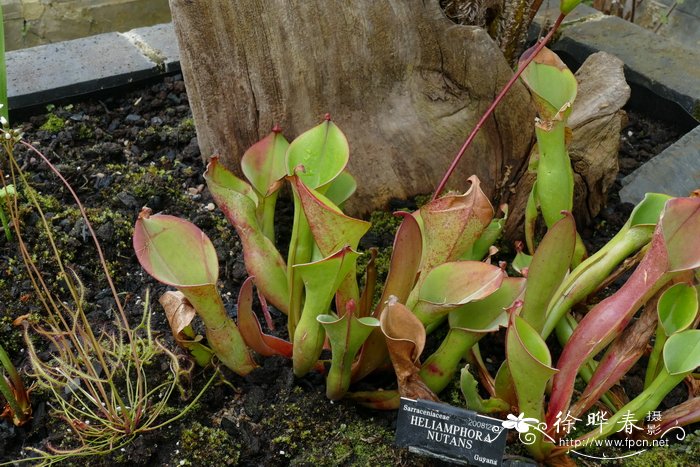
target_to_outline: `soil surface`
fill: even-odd
[[[72,185],[86,207],[132,325],[141,319],[146,288],[150,289],[153,318],[151,323],[156,335],[170,350],[176,348],[166,320],[156,299],[167,289],[144,273],[135,258],[131,244],[132,226],[142,206],[188,219],[200,227],[214,242],[220,261],[220,287],[227,309],[234,315],[237,291],[246,276],[237,237],[215,206],[202,178],[202,164],[182,76],[176,75],[121,95],[48,108],[45,114],[32,116],[19,124],[27,140],[44,153]],[[76,461],[90,465],[439,465],[435,460],[426,459],[392,446],[396,413],[371,411],[345,401],[333,403],[325,398],[323,377],[315,373],[301,379],[294,379],[289,361],[278,358],[260,359],[262,367],[244,379],[225,371],[187,416],[165,428],[136,437],[133,442],[108,455]],[[85,225],[74,206],[71,196],[39,158],[22,147],[15,153],[38,195],[46,216],[55,230],[55,242],[64,259],[84,283],[88,317],[95,327],[111,326],[113,301]],[[0,338],[18,367],[30,373],[20,331],[10,324],[16,316],[42,313],[14,243],[0,241]],[[34,417],[27,425],[18,428],[5,421],[0,421],[0,462],[26,458],[25,447],[71,446],[71,433],[51,415],[52,408],[46,394],[36,390],[32,397]],[[621,178],[681,136],[668,125],[632,113],[623,134],[620,160]],[[619,204],[619,183],[614,186],[608,206],[583,235],[590,248],[598,248],[622,226],[633,206]],[[60,287],[55,264],[49,258],[47,241],[38,214],[28,208],[23,210],[22,226],[26,243],[30,246],[50,286]],[[360,246],[390,247],[395,224],[379,222]],[[192,369],[190,394],[195,394],[211,374],[210,369]],[[503,334],[491,337],[481,346],[488,363],[503,357],[490,350],[488,343],[502,341]],[[449,388],[441,395],[446,402],[462,404],[457,389]],[[188,403],[173,395],[171,405],[179,411]],[[397,202],[391,208],[415,208],[415,202]],[[37,346],[45,351],[51,349],[35,335]],[[166,365],[152,370],[168,376]],[[290,212],[289,204],[281,203],[280,213]],[[508,448],[512,454],[524,453],[516,448]],[[275,322],[283,323],[278,312]],[[283,334],[284,324],[276,327]]]

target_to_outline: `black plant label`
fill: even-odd
[[[435,402],[402,398],[398,414],[395,444],[402,447],[408,447],[411,452],[438,458],[458,464],[484,466],[501,466],[507,438],[507,429],[502,426],[502,421],[497,419],[480,415],[474,412]]]

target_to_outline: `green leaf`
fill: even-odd
[[[581,3],[581,0],[560,0],[560,12],[565,15],[569,14],[573,9]]]
[[[509,369],[507,360],[501,364],[494,379],[495,394],[500,399],[507,401],[512,406],[517,406],[517,397],[511,374]]]
[[[656,225],[667,201],[673,198],[672,197],[664,194],[652,193],[646,193],[644,198],[633,210],[628,221],[629,227],[634,227],[640,225]]]
[[[506,359],[516,393],[519,411],[527,417],[532,417],[542,421],[546,386],[557,370],[551,367],[551,356],[546,344],[537,331],[533,328],[523,319],[518,316],[514,316],[508,329],[506,337]],[[546,449],[540,436],[537,443],[529,448],[539,459]]]
[[[528,416],[541,419],[544,397],[544,393],[547,383],[557,370],[551,367],[551,357],[548,347],[539,335],[537,331],[533,328],[522,318],[515,316],[508,330],[506,340],[507,362],[514,383],[520,410]]]
[[[666,369],[670,375],[678,375],[691,372],[700,366],[700,329],[693,329],[680,332],[670,336],[665,345],[663,351],[664,362]]]
[[[232,172],[223,166],[219,161],[219,156],[213,156],[210,160],[204,175],[207,184],[211,191],[212,185],[223,187],[239,195],[246,197],[253,203],[252,208],[257,207],[259,199],[254,190],[249,184],[239,178]],[[223,211],[223,207],[218,202],[215,196],[215,201]]]
[[[525,292],[524,303],[521,317],[540,333],[545,321],[547,307],[557,289],[567,274],[576,243],[576,226],[573,217],[570,213],[566,213],[565,217],[553,225],[546,234],[537,249],[532,259],[528,273],[528,286]]]
[[[535,250],[535,235],[536,223],[538,216],[538,207],[537,180],[533,184],[532,189],[529,194],[525,210],[525,238],[528,252],[533,253]]]
[[[497,241],[501,235],[505,226],[508,216],[508,206],[504,203],[500,208],[504,214],[502,218],[493,219],[474,243],[470,250],[463,254],[459,259],[464,260],[473,260],[480,261],[484,259],[489,252],[489,250]]]
[[[314,365],[318,359],[322,349],[325,338],[325,333],[322,326],[316,319],[319,315],[327,313],[334,295],[347,276],[354,268],[358,253],[346,247],[332,255],[317,262],[295,265],[294,269],[299,273],[304,285],[306,296],[299,322],[294,333],[293,348],[293,357],[294,371],[297,376],[301,376],[307,373]]]
[[[532,256],[527,254],[522,251],[518,251],[511,265],[515,271],[526,277],[531,263],[533,258]]]
[[[317,246],[324,256],[331,255],[348,244],[353,250],[357,248],[360,240],[370,228],[370,223],[347,216],[325,196],[305,185],[299,176],[289,176],[295,193],[299,198],[302,207]]]
[[[175,287],[190,287],[216,283],[218,276],[218,261],[216,251],[211,241],[197,226],[185,220],[173,216],[160,214],[150,215],[150,211],[143,211],[136,223],[133,238],[133,244],[138,259],[144,269],[152,276],[159,281]]]
[[[317,316],[317,321],[323,326],[331,344],[332,356],[331,366],[327,378],[327,387],[326,392],[328,399],[337,400],[344,396],[350,386],[352,363],[363,344],[374,329],[379,327],[379,320],[373,317],[357,318],[353,313],[346,313],[340,319],[332,315],[325,314]]]
[[[327,184],[340,175],[347,164],[349,156],[349,147],[345,136],[335,124],[328,117],[324,122],[300,135],[290,144],[286,156],[287,175],[295,174],[300,165],[304,169],[298,173],[304,184],[313,189],[317,189]]]
[[[284,313],[288,313],[289,307],[289,294],[287,276],[287,269],[284,261],[271,240],[264,235],[257,219],[254,202],[249,195],[256,196],[252,189],[220,164],[217,158],[213,157],[210,161],[204,176],[210,191],[215,201],[226,217],[236,230],[241,241],[246,269],[249,275],[256,277],[255,284],[272,304]],[[242,183],[248,190],[248,195],[241,192]]]
[[[660,224],[665,244],[668,254],[669,272],[673,272],[692,269],[700,267],[700,238],[698,234],[700,227],[700,198],[674,198],[667,202],[661,218]]]
[[[456,328],[476,332],[488,332],[497,331],[501,326],[505,327],[508,323],[508,316],[506,311],[522,294],[525,289],[526,282],[525,278],[517,278],[505,277],[502,282],[499,289],[484,299],[465,304],[451,312],[448,317],[450,328]]]
[[[684,330],[691,326],[695,320],[698,310],[698,297],[695,287],[686,283],[678,283],[666,290],[662,295],[658,303],[658,309],[659,322],[663,329],[666,336],[670,336],[676,333]]]
[[[469,364],[461,370],[460,383],[460,389],[467,403],[466,407],[479,413],[483,413],[506,412],[510,410],[510,405],[501,399],[496,398],[482,399],[478,391],[476,380],[469,371]]]
[[[448,316],[450,329],[437,350],[423,363],[420,376],[433,391],[440,392],[448,385],[465,354],[488,332],[497,331],[501,326],[505,327],[508,323],[508,315],[506,311],[521,294],[525,286],[525,278],[505,278],[498,290],[484,299],[467,303],[453,310]]]
[[[418,303],[413,311],[420,320],[426,325],[445,315],[459,306],[476,300],[480,300],[488,296],[497,290],[505,277],[505,273],[498,267],[485,263],[474,261],[458,261],[443,264],[433,269],[427,276],[418,293]]]
[[[275,183],[286,176],[285,157],[289,144],[282,134],[278,131],[273,130],[270,134],[249,148],[244,154],[241,160],[241,167],[244,174],[260,196],[265,196],[269,195],[271,191],[276,191],[272,188],[279,188],[280,185]]]
[[[537,138],[540,155],[537,177],[536,197],[543,217],[548,228],[550,228],[563,217],[562,211],[571,211],[573,206],[574,184],[573,171],[565,142],[566,127],[565,120],[547,121],[536,123],[535,133]]]
[[[343,203],[355,193],[357,187],[357,183],[354,177],[346,170],[342,171],[338,177],[332,181],[325,192],[325,196],[338,207],[342,207]]]
[[[435,268],[428,274],[419,294],[421,300],[438,305],[460,305],[487,297],[498,289],[505,276],[504,272],[497,266],[477,261],[457,261],[443,264]]]
[[[566,117],[570,112],[570,107],[576,98],[577,90],[577,81],[573,74],[556,54],[547,48],[543,48],[523,72],[521,77],[532,93],[541,118],[551,121],[561,110]],[[533,52],[534,47],[524,53],[521,62]]]
[[[218,262],[215,249],[207,236],[193,224],[178,218],[166,215],[150,215],[150,211],[146,207],[139,216],[134,230],[133,243],[138,260],[147,272],[161,282],[178,288],[197,311],[205,325],[207,340],[211,348],[224,365],[240,375],[245,375],[254,369],[256,365],[252,359],[235,323],[227,315],[216,285],[218,277]]]

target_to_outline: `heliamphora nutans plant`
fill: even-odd
[[[155,278],[178,289],[204,321],[208,344],[220,361],[241,375],[255,367],[248,348],[261,355],[291,355],[295,374],[300,377],[319,366],[320,354],[328,337],[332,353],[328,376],[328,396],[334,399],[343,397],[351,383],[388,364],[391,354],[378,321],[390,296],[405,306],[429,332],[449,317],[450,313],[482,300],[499,290],[506,275],[500,267],[480,261],[502,228],[503,219],[494,219],[494,210],[475,176],[468,191],[461,195],[451,194],[429,203],[414,213],[399,213],[404,218],[396,237],[389,275],[379,304],[374,307],[360,289],[356,270],[359,242],[371,224],[345,215],[340,207],[355,189],[355,181],[345,169],[349,156],[349,146],[341,130],[329,118],[288,144],[278,128],[246,152],[242,161],[244,181],[212,158],[205,175],[210,192],[241,239],[246,267],[250,277],[241,289],[238,306],[238,326],[226,316],[216,286],[218,271],[215,252],[206,236],[189,222],[145,210],[137,222],[133,245],[143,266]],[[274,205],[278,189],[285,183],[290,185],[295,207],[291,237],[286,262],[274,243]],[[289,342],[264,334],[251,309],[254,284],[262,300],[288,316]],[[471,322],[469,317],[456,324],[469,327],[476,340],[504,323],[502,309],[489,318]],[[471,346],[464,342],[444,371],[453,375],[463,352]],[[500,304],[523,286],[518,279],[498,295]],[[180,342],[191,350],[193,345],[180,338]],[[375,287],[370,276],[366,288]]]

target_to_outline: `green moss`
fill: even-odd
[[[55,134],[59,132],[65,128],[65,121],[53,113],[49,113],[47,119],[43,125],[41,125],[40,129],[46,131],[50,133]]]
[[[9,315],[0,316],[0,341],[7,352],[11,355],[19,355],[23,346],[22,334],[21,333],[20,328],[13,325],[13,321],[15,317]],[[8,312],[12,312],[9,309]]]
[[[342,465],[365,466],[396,465],[401,452],[393,446],[393,433],[388,429],[381,426],[373,419],[363,420],[355,414],[352,405],[318,400],[323,396],[319,393],[306,393],[297,386],[285,397],[292,400],[281,401],[268,407],[265,416],[261,422],[261,428],[270,434],[272,440],[270,450],[290,465],[312,465],[331,466]]]
[[[402,218],[394,215],[392,213],[384,211],[376,211],[370,214],[371,232],[378,236],[387,235],[393,237],[400,224],[401,224]]]
[[[44,213],[51,212],[58,212],[65,208],[60,201],[58,201],[55,197],[48,195],[44,195],[40,193],[33,188],[25,186],[20,189],[22,195],[22,199],[28,200],[28,203],[31,203],[31,199],[34,197]],[[33,207],[26,207],[26,209],[33,209]]]
[[[93,138],[94,137],[94,133],[92,129],[88,126],[84,124],[80,124],[77,129],[77,135],[78,139],[83,140],[88,140]]]
[[[587,455],[612,458],[609,462],[602,461],[601,465],[622,465],[634,467],[683,467],[691,465],[697,465],[697,461],[700,457],[700,430],[689,434],[680,442],[653,447],[637,455],[630,455],[640,451],[642,448],[631,451],[626,451],[622,449],[613,447],[597,448],[589,448],[582,451]],[[669,434],[670,442],[675,439],[675,435]]]
[[[396,454],[391,446],[393,435],[389,430],[377,426],[371,421],[356,421],[349,425],[341,424],[325,441],[314,444],[310,450],[305,451],[303,455],[295,459],[291,464],[302,465],[326,465],[330,466],[341,465],[366,466],[391,466],[395,464]]]
[[[180,439],[181,460],[178,465],[208,466],[231,465],[236,465],[240,457],[240,446],[224,430],[216,428],[206,427],[195,421],[191,427],[183,430]]]
[[[166,197],[174,203],[176,207],[184,207],[187,202],[191,203],[186,194],[177,181],[172,175],[169,170],[153,165],[136,167],[120,164],[109,164],[105,168],[112,173],[120,173],[122,178],[111,186],[107,195],[113,199],[116,199],[116,195],[123,191],[126,191],[136,197],[144,200],[157,195],[162,197]]]
[[[189,118],[185,118],[180,122],[179,127],[180,130],[184,130],[193,131],[195,130],[195,126],[194,121],[192,117],[187,117]]]
[[[29,200],[34,197],[44,213],[51,228],[50,234],[64,264],[69,264],[82,259],[77,256],[82,235],[88,240],[89,233],[86,228],[80,229],[83,224],[80,211],[75,207],[65,205],[54,196],[41,194],[32,188],[24,187],[22,199]],[[131,250],[132,221],[122,213],[106,207],[86,209],[87,216],[94,230],[98,232],[101,226],[110,223],[112,230],[109,242],[101,246],[110,250],[125,251]],[[47,273],[45,278],[49,280],[49,285],[57,287],[56,291],[64,291],[64,281],[56,275],[55,258],[51,245],[50,237],[39,221],[35,240],[31,242],[30,249],[32,259],[43,272]],[[121,268],[120,257],[107,262],[108,269],[113,278],[119,282]],[[83,267],[92,267],[100,282],[104,278],[103,269],[95,257],[90,257]],[[30,212],[39,213],[30,201],[20,206],[21,217],[26,219]],[[76,227],[81,230],[75,232]]]
[[[424,195],[417,195],[414,199],[417,206],[419,208],[423,206],[428,203],[431,199],[432,198],[432,194],[428,194]]]
[[[698,459],[700,459],[700,429],[691,434],[687,435],[682,442],[662,447],[657,447],[649,450],[637,456],[626,458],[624,462],[625,467],[682,467],[694,465],[698,465]]]

